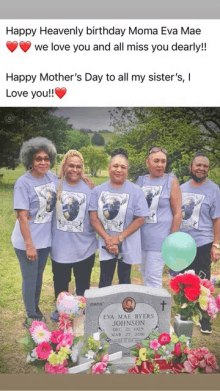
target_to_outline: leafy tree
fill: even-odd
[[[194,124],[190,125],[185,122],[173,121],[169,121],[166,127],[156,115],[152,115],[145,123],[137,121],[133,123],[124,124],[121,128],[121,133],[119,133],[120,127],[117,128],[118,132],[118,136],[112,142],[107,145],[106,150],[110,153],[115,147],[122,147],[127,149],[129,155],[130,169],[129,175],[134,181],[140,175],[146,174],[146,167],[145,162],[150,148],[154,146],[160,146],[166,148],[168,152],[168,163],[167,168],[168,172],[173,170],[181,183],[189,178],[189,172],[188,167],[189,161],[196,151],[203,149],[203,138],[197,125]]]
[[[67,138],[66,147],[66,151],[70,149],[74,149],[78,150],[83,147],[86,146],[84,147],[91,145],[91,141],[89,136],[85,133],[81,133],[80,131],[75,129],[72,129],[68,131]]]
[[[100,146],[104,146],[105,142],[104,137],[98,133],[96,131],[94,135],[91,139],[92,144],[95,145]]]
[[[0,146],[0,167],[15,168],[18,163],[19,152],[22,142],[32,137],[44,135],[45,126],[45,116],[49,115],[56,110],[52,108],[26,108],[16,107],[8,108],[0,107],[0,137],[1,141]]]
[[[80,149],[81,154],[82,153],[85,163],[85,165],[89,167],[91,174],[91,175],[96,177],[97,175],[98,170],[102,169],[106,169],[108,162],[109,158],[107,154],[103,148],[95,146],[87,146],[89,147],[84,147]]]
[[[72,125],[68,124],[67,122],[69,118],[59,117],[57,117],[53,115],[47,114],[49,115],[44,116],[44,122],[43,129],[41,133],[41,136],[47,137],[49,139],[55,144],[58,153],[65,153],[67,150],[68,139],[68,135],[71,130]]]

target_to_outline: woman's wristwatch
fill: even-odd
[[[212,246],[214,246],[218,249],[220,249],[220,247],[219,243],[213,243]]]
[[[121,235],[118,235],[118,239],[120,243],[123,243],[124,239]]]

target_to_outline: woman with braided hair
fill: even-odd
[[[83,174],[84,164],[84,159],[80,152],[73,150],[69,150],[65,155],[60,165],[57,197],[56,212],[54,215],[52,227],[52,249],[51,254],[55,296],[55,300],[61,291],[68,291],[68,286],[71,279],[71,274],[72,268],[75,277],[76,291],[76,295],[83,296],[86,289],[90,289],[90,279],[95,257],[97,246],[96,234],[90,222],[88,208],[91,191],[89,187],[84,181],[87,182]],[[51,315],[51,319],[55,321],[59,321],[59,315],[56,309]]]

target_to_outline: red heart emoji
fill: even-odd
[[[13,42],[9,41],[6,43],[6,45],[11,52],[12,52],[17,48],[18,44],[18,42],[16,41]]]
[[[24,52],[27,52],[27,49],[28,51],[31,45],[31,42],[29,41],[25,42],[23,41],[22,40],[19,44],[21,48]]]
[[[66,88],[62,87],[64,88],[59,88],[58,86],[55,90],[56,95],[61,99],[62,99],[62,98],[66,93],[67,92]]]

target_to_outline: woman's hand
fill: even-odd
[[[116,245],[112,245],[108,247],[107,248],[108,252],[112,254],[117,255],[119,254],[118,246]]]
[[[95,187],[95,183],[92,181],[87,177],[86,177],[83,173],[81,178],[84,182],[84,183],[88,185],[90,189],[93,189]]]
[[[220,250],[214,246],[212,246],[211,249],[210,255],[212,262],[216,263],[220,258]]]
[[[119,243],[119,239],[118,235],[113,235],[115,236],[109,236],[105,239],[105,243],[108,250],[110,246],[118,245],[120,242]]]
[[[34,245],[32,244],[28,245],[26,245],[26,253],[27,257],[30,261],[34,261],[38,258],[37,251]]]

